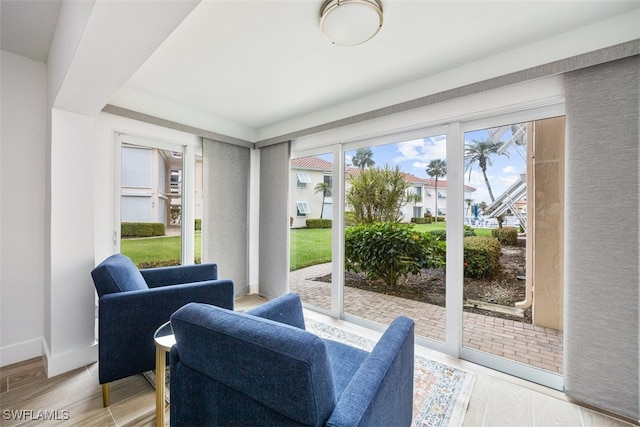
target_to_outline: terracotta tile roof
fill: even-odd
[[[314,156],[310,157],[304,157],[293,159],[291,161],[291,167],[295,169],[306,169],[315,170],[332,171],[332,163],[330,162]]]
[[[291,167],[295,169],[304,169],[330,171],[332,170],[332,163],[317,157],[312,156],[293,159],[291,161]],[[415,184],[421,184],[426,187],[435,188],[435,179],[431,178],[422,178],[405,172],[405,179],[409,182]],[[348,175],[353,175],[357,176],[360,172],[360,168],[354,167],[347,167],[346,171]],[[438,189],[446,190],[447,180],[438,179]],[[471,192],[476,191],[476,188],[464,184],[464,192]]]

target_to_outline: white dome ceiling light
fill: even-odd
[[[335,45],[350,46],[361,44],[369,40],[377,34],[382,26],[383,22],[383,16],[382,3],[378,0],[327,0],[322,6],[320,12],[320,25],[321,31],[325,37]]]

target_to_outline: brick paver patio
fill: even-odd
[[[540,327],[525,323],[472,313],[464,312],[463,337],[464,346],[557,373],[562,373],[563,331]],[[388,324],[398,315],[404,315],[414,319],[416,334],[430,338],[445,341],[445,309],[435,305],[353,288],[346,286],[344,296],[346,313],[383,324]],[[330,298],[331,284],[312,280],[331,272],[330,264],[322,264],[290,272],[290,291],[299,293],[303,301],[327,310],[330,308]]]

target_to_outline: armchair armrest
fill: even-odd
[[[342,394],[326,425],[331,426],[386,426],[390,425],[409,426],[412,420],[414,361],[414,322],[410,319],[399,315],[389,326],[368,357],[356,373]]]
[[[178,284],[194,282],[200,282],[214,280],[218,279],[218,273],[217,264],[213,263],[202,264],[164,267],[144,269],[140,271],[149,288]]]
[[[295,293],[289,293],[259,306],[247,311],[247,314],[267,319],[299,328],[305,330],[304,318],[301,301],[299,295]]]
[[[170,320],[170,315],[189,302],[200,302],[233,310],[234,300],[233,282],[229,280],[213,280],[209,281],[158,287],[144,290],[106,294],[99,299],[99,321],[100,383],[108,382],[154,368],[155,354],[153,335],[157,327]]]

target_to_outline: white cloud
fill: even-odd
[[[409,141],[402,142],[398,144],[398,151],[400,152],[400,156],[397,156],[393,161],[400,162],[410,160],[422,159],[424,154],[425,144],[423,140],[413,140]]]
[[[345,165],[352,165],[353,163],[353,157],[355,156],[345,153]]]
[[[437,159],[446,159],[446,139],[443,135],[438,137],[432,137],[421,139],[406,141],[398,143],[398,150],[401,156],[397,156],[394,160],[398,162],[416,160],[426,164],[432,160]]]
[[[412,164],[412,165],[415,169],[426,170],[428,163],[424,162],[417,161]]]
[[[506,174],[516,174],[517,172],[514,166],[510,165],[508,165],[502,169],[502,172]]]

